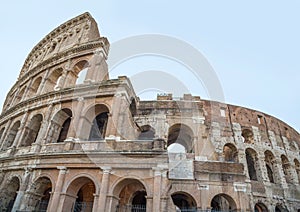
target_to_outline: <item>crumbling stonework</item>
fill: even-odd
[[[188,94],[179,99],[173,99],[172,95],[158,95],[155,101],[141,101],[136,95],[128,78],[123,76],[116,79],[110,79],[106,62],[108,56],[109,44],[108,40],[100,35],[96,22],[89,14],[85,13],[63,24],[54,30],[35,46],[25,61],[17,81],[8,94],[0,118],[0,210],[13,211],[154,211],[216,211],[300,211],[300,165],[299,150],[300,138],[299,133],[285,123],[264,113],[246,108],[202,99]]]

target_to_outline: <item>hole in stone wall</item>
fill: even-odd
[[[248,129],[244,129],[243,131],[242,129],[242,136],[244,139],[244,143],[254,143],[254,136],[252,130]]]
[[[155,130],[149,125],[145,125],[141,127],[140,126],[141,131],[139,136],[138,139],[139,140],[153,140],[153,139],[155,135]]]
[[[225,146],[224,144],[223,152],[224,160],[228,162],[238,162],[238,152],[236,147],[232,144],[226,144]]]

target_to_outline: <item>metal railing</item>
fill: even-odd
[[[117,208],[116,212],[146,212],[146,205],[118,205]]]
[[[91,212],[93,208],[93,202],[76,202],[74,206],[74,208],[73,212]]]
[[[44,201],[40,201],[36,207],[37,208],[33,211],[38,212],[46,212],[47,210],[47,209],[49,202],[48,200],[42,200]]]

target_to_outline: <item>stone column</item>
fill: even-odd
[[[2,149],[7,137],[7,135],[11,127],[12,120],[10,120],[12,119],[8,120],[7,125],[6,123],[5,129],[2,135],[1,140],[1,149]]]
[[[16,136],[14,142],[13,140],[13,144],[12,147],[16,147],[21,144],[20,143],[21,139],[19,138],[23,138],[23,135],[24,137],[26,126],[30,123],[27,123],[29,115],[29,114],[28,110],[26,110],[24,115],[21,121],[21,123]]]
[[[107,196],[109,185],[109,180],[111,171],[111,167],[102,167],[103,172],[101,186],[99,198],[98,205],[98,211],[106,211],[106,202]]]
[[[40,129],[38,133],[38,136],[35,143],[32,145],[36,145],[40,147],[36,149],[36,152],[39,148],[40,149],[41,144],[44,144],[45,139],[47,136],[48,130],[51,126],[51,117],[53,109],[53,104],[49,104],[48,107],[48,109],[46,113],[43,121],[42,122]]]
[[[64,85],[66,80],[67,72],[68,74],[67,70],[63,70],[61,77],[57,83],[57,85],[56,89],[58,90],[64,87]]]
[[[152,212],[153,211],[153,207],[152,209],[153,205],[153,197],[150,197],[146,196],[146,212]]]
[[[80,130],[79,125],[80,119],[82,116],[82,112],[84,105],[84,99],[85,98],[81,97],[77,99],[77,105],[75,111],[72,111],[73,113],[69,129],[67,136],[67,140],[73,140],[75,138],[79,138],[80,132],[81,131],[77,131],[77,129]]]
[[[16,91],[14,95],[15,96],[11,96],[13,97],[11,98],[9,103],[8,101],[8,105],[12,106],[14,104],[15,100],[19,94],[20,90],[20,86]]]
[[[76,79],[79,77],[70,69],[66,69],[67,73],[67,75],[64,81],[63,87],[74,86],[76,83]]]
[[[0,170],[0,189],[2,189],[2,186],[3,182],[4,182],[5,173],[1,168]],[[3,185],[3,186],[7,186],[5,185]]]
[[[48,112],[47,112],[45,117],[45,121],[48,123],[46,128],[45,129],[45,134],[44,132],[43,137],[42,144],[44,144],[48,143],[48,140],[47,140],[49,136],[50,132],[51,134],[52,123],[55,123],[52,120],[52,115],[51,117],[53,110],[53,105],[52,103],[48,105]]]
[[[161,174],[162,169],[158,167],[153,167],[155,168],[152,168],[154,172],[154,176],[153,191],[153,212],[160,211],[161,201],[160,202],[161,192],[161,188],[162,172]]]
[[[29,89],[30,89],[33,81],[33,78],[31,78],[30,81],[27,86],[22,97],[20,99],[20,101],[26,100],[24,99],[27,97]]]
[[[106,61],[106,57],[101,50],[97,50],[99,51],[96,51],[93,57],[94,62],[93,60],[94,65],[92,68],[94,73],[93,74],[93,79],[97,82],[99,82],[110,79],[109,78],[108,75],[108,67]]]
[[[12,211],[14,212],[18,210],[19,209],[25,209],[27,206],[27,201],[22,201],[23,199],[27,200],[25,199],[31,194],[27,194],[26,190],[28,185],[29,185],[30,177],[32,173],[33,170],[31,168],[27,167],[26,166],[25,171],[23,177],[23,179],[18,192],[17,191],[17,196],[15,201],[14,204]]]
[[[287,188],[288,187],[284,172],[283,171],[282,165],[281,163],[281,159],[277,158],[276,158],[272,161],[274,169],[273,171],[274,179],[275,183],[279,183],[281,184],[283,188]]]
[[[46,72],[42,78],[42,80],[37,91],[37,94],[35,95],[40,95],[44,89],[45,83],[47,80],[49,73],[50,70],[48,69],[47,68]]]
[[[292,164],[290,163],[292,175],[293,179],[292,177],[293,184],[298,185],[299,185],[298,177],[297,166],[296,168],[295,164]]]
[[[108,120],[106,135],[109,137],[112,136],[118,136],[118,129],[117,122],[118,124],[119,113],[121,108],[121,104],[122,94],[120,93],[116,93],[114,96],[112,107]]]
[[[62,166],[56,168],[59,169],[59,173],[55,188],[55,189],[52,195],[52,199],[50,203],[50,207],[48,207],[49,211],[62,211],[58,209],[61,209],[62,207],[63,202],[60,202],[60,197],[64,183],[65,179],[65,176],[67,172],[67,168]]]
[[[270,182],[269,179],[267,172],[267,169],[265,163],[265,157],[264,155],[260,155],[259,153],[258,158],[258,162],[260,169],[261,170],[256,170],[256,171],[258,175],[258,171],[260,171],[261,177],[263,182]]]

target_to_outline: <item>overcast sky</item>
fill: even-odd
[[[11,0],[1,4],[0,22],[1,32],[0,44],[1,48],[1,85],[0,102],[2,106],[6,94],[15,82],[24,61],[31,50],[41,39],[56,27],[68,20],[84,12],[89,12],[98,23],[101,35],[107,37],[111,43],[131,36],[145,34],[157,34],[171,36],[188,43],[204,55],[214,69],[221,83],[225,97],[227,103],[249,107],[277,117],[286,122],[299,131],[300,127],[300,115],[299,111],[300,101],[300,65],[299,61],[300,37],[299,23],[300,19],[300,1],[260,1],[256,0],[248,1],[204,1],[197,0],[191,1],[160,1],[156,0],[148,1],[72,1],[21,1]],[[136,73],[150,70],[161,71],[169,73],[185,73],[189,72],[186,67],[167,59],[147,56],[133,59],[119,66],[117,71],[118,75],[135,75]],[[201,86],[195,89],[196,82],[191,78],[186,81],[191,85],[190,92],[206,99],[210,97]]]

